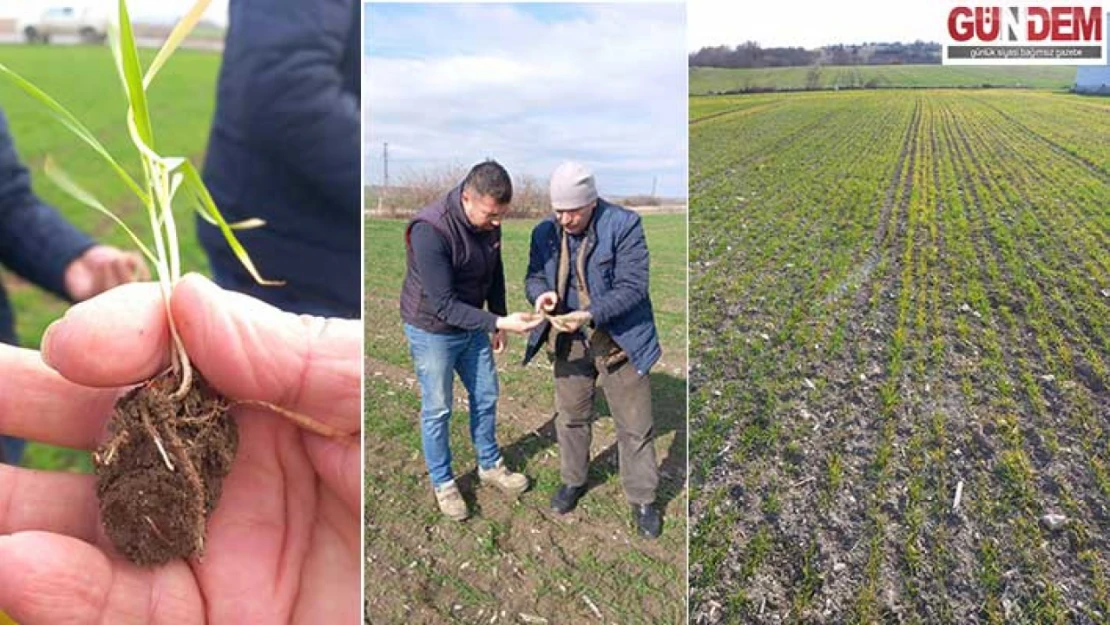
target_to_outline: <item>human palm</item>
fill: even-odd
[[[346,438],[327,438],[307,432],[268,409],[242,405],[233,408],[240,435],[239,451],[209,524],[204,557],[198,561],[178,560],[157,568],[138,568],[115,554],[99,525],[93,476],[33,471],[0,465],[0,608],[21,623],[220,623],[357,622],[360,608],[360,455],[357,443],[361,363],[358,323],[288,315],[245,296],[229,293],[196,276],[187,276],[173,293],[172,309],[179,333],[196,368],[229,399],[268,402],[311,417],[345,433]],[[44,336],[42,360],[34,351],[9,349],[0,352],[0,433],[90,450],[102,438],[105,421],[122,388],[164,370],[170,341],[162,301],[154,284],[121,286],[74,308]]]

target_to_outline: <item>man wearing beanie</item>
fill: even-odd
[[[495,419],[499,388],[493,354],[505,348],[505,332],[527,333],[543,320],[540,316],[529,313],[506,314],[505,284],[501,254],[501,220],[509,209],[512,196],[512,181],[502,165],[488,160],[473,167],[460,185],[418,212],[406,230],[406,271],[400,301],[401,315],[421,390],[421,433],[424,456],[439,507],[447,517],[461,522],[469,513],[452,474],[449,434],[454,374],[456,370],[468,394],[470,429],[477,456],[479,480],[516,496],[528,489],[528,477],[505,468],[495,434]]]
[[[639,215],[598,197],[593,174],[582,163],[568,162],[559,166],[550,178],[550,197],[554,213],[533,228],[525,294],[538,312],[546,313],[548,319],[530,335],[525,364],[546,344],[554,353],[556,424],[560,452],[562,485],[552,499],[551,508],[560,515],[572,511],[586,490],[595,390],[599,380],[616,422],[621,481],[640,535],[655,539],[661,532],[662,520],[654,504],[658,478],[653,442],[654,436],[649,371],[661,355],[649,292],[649,256]]]

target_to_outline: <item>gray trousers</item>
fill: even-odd
[[[560,452],[562,481],[569,486],[586,485],[589,459],[596,387],[599,380],[614,418],[617,432],[620,475],[626,498],[630,504],[645,504],[654,502],[659,479],[655,456],[650,381],[648,375],[640,376],[628,359],[610,369],[597,363],[588,352],[584,339],[559,334],[554,364],[556,417],[556,428]]]

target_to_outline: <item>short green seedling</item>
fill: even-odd
[[[181,278],[181,260],[172,202],[180,195],[207,221],[220,228],[236,256],[257,281],[264,284],[281,284],[262,279],[235,234],[235,230],[263,226],[262,220],[253,219],[229,225],[221,215],[194,165],[182,157],[165,157],[156,153],[153,126],[147,105],[146,91],[169,58],[196,25],[211,0],[199,0],[175,27],[144,75],[140,63],[125,0],[119,0],[119,27],[111,29],[109,40],[128,105],[126,120],[129,135],[140,156],[143,168],[143,183],[136,181],[85,126],[63,106],[36,86],[0,63],[0,72],[37,101],[67,128],[98,154],[145,206],[154,243],[150,247],[122,220],[70,177],[48,156],[43,168],[51,180],[75,199],[107,216],[123,229],[153,267],[167,304],[174,284]],[[182,397],[189,387],[192,373],[188,358],[171,317],[169,323],[173,340],[173,368],[181,378],[174,396]]]

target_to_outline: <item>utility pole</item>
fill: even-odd
[[[651,196],[652,198],[656,197],[657,183],[657,176],[653,176],[653,183],[652,187]]]
[[[389,186],[389,173],[388,164],[389,160],[388,149],[388,142],[383,142],[383,189],[387,189]]]
[[[389,182],[388,173],[388,142],[383,142],[383,183],[378,198],[378,212],[381,213],[384,207],[384,202],[388,189]]]

